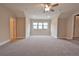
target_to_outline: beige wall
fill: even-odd
[[[73,27],[74,23],[73,22],[73,18],[71,17],[67,18],[69,19],[61,18],[58,20],[58,38],[59,38],[72,39],[73,37]]]
[[[9,11],[6,11],[8,10],[0,6],[0,43],[4,42],[5,41],[10,40],[10,30],[9,32],[10,28],[10,24],[9,26],[10,22],[9,24],[10,18],[12,16]]]
[[[65,19],[61,19],[61,17],[58,21],[58,37],[61,38],[66,38],[66,35],[67,23]]]
[[[73,35],[74,25],[74,16],[72,15],[67,21],[67,31],[66,38],[69,39],[73,39]]]
[[[25,17],[16,17],[16,37],[19,38],[25,38]]]
[[[58,20],[58,38],[73,39],[73,28],[74,28],[74,15],[73,14],[67,13],[67,14],[63,14],[61,18],[59,18],[59,20]],[[65,16],[64,18],[63,15]],[[68,16],[67,15],[68,15]],[[67,17],[66,17],[67,16]]]

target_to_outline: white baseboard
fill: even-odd
[[[0,46],[2,46],[7,43],[11,41],[9,40],[7,40],[5,41],[1,43],[0,42]]]
[[[57,38],[59,37],[53,36],[50,37]]]

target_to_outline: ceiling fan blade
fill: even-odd
[[[56,10],[50,9],[50,11],[54,12]]]
[[[59,5],[57,2],[56,4],[52,5],[52,7],[55,7]]]
[[[48,6],[51,6],[51,3],[47,3]]]

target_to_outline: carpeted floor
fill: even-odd
[[[79,45],[71,42],[69,41],[58,39],[53,38],[49,36],[32,36],[28,39],[25,39],[19,40],[13,43],[9,43],[1,47],[0,48],[0,55],[3,56],[79,56]]]

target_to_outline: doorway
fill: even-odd
[[[74,19],[74,28],[73,35],[73,39],[78,39],[79,41],[79,14],[75,16]]]

